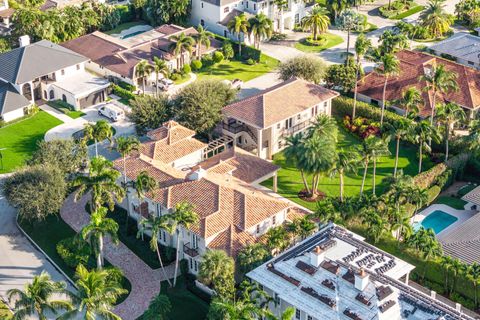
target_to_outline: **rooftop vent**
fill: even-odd
[[[363,268],[357,273],[356,271],[355,276],[355,281],[354,285],[357,290],[363,291],[367,286],[369,281],[369,277],[368,272],[367,274]]]
[[[19,37],[19,43],[20,47],[24,47],[30,44],[30,39],[29,35],[24,35]]]
[[[198,181],[205,177],[207,173],[208,172],[204,169],[200,167],[198,169],[191,173],[188,177],[189,180],[194,181]]]
[[[321,249],[320,246],[316,246],[310,253],[310,264],[314,266],[315,267],[319,267],[322,261],[324,260],[325,256],[325,250]]]

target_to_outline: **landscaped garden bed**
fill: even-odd
[[[407,17],[423,10],[424,7],[419,5],[414,2],[410,0],[398,0],[391,2],[391,4],[386,4],[380,7],[379,10],[380,13],[383,17],[398,20]]]
[[[53,108],[54,108],[70,117],[70,118],[75,119],[81,117],[85,115],[86,114],[81,111],[77,110],[75,110],[73,106],[61,100],[56,100],[52,101],[48,101],[47,104]]]
[[[324,33],[318,37],[318,40],[313,40],[311,36],[300,40],[299,42],[295,43],[295,48],[304,52],[310,53],[319,52],[327,49],[337,45],[343,42],[343,39],[339,36],[334,34],[328,33]]]

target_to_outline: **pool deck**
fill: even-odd
[[[428,207],[415,215],[411,220],[411,224],[420,223],[428,216],[433,212],[439,210],[447,213],[459,219],[447,227],[437,234],[437,238],[441,241],[442,239],[442,235],[449,233],[446,231],[454,230],[458,226],[469,219],[478,212],[475,210],[458,210],[444,204],[433,204]]]

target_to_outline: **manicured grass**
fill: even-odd
[[[308,44],[304,39],[299,42],[295,43],[295,48],[304,52],[311,53],[316,53],[332,47],[337,45],[343,42],[343,39],[339,36],[334,34],[326,33],[321,36],[326,38],[326,42],[322,45],[318,46]]]
[[[455,209],[462,210],[464,210],[464,206],[468,203],[467,202],[461,199],[453,197],[447,196],[439,196],[435,201],[434,203],[439,204],[444,204],[449,206]]]
[[[464,186],[459,190],[458,189],[457,195],[460,197],[462,197],[477,187],[479,185],[473,184],[469,184]]]
[[[179,78],[179,79],[174,81],[175,86],[176,85],[179,85],[186,82],[190,80],[191,77],[190,74],[188,74],[183,77]]]
[[[10,172],[17,168],[22,166],[25,162],[37,148],[37,142],[43,139],[46,132],[50,129],[61,124],[63,122],[43,111],[40,111],[31,117],[16,123],[0,128],[0,149],[5,148],[7,149],[1,151],[3,158],[3,168],[0,162],[0,173],[5,173]]]
[[[119,25],[113,29],[103,32],[110,35],[114,34],[118,34],[122,31],[134,26],[138,25],[142,25],[149,24],[144,21],[132,21],[134,22],[130,22],[124,23]]]
[[[227,61],[225,60],[217,64],[203,68],[198,71],[196,71],[198,79],[218,79],[222,80],[226,79],[229,80],[240,79],[245,82],[260,76],[273,70],[279,65],[279,61],[262,53],[260,60],[260,62],[254,65],[249,65],[242,61],[234,60]]]
[[[57,100],[53,101],[48,101],[47,103],[50,107],[54,108],[70,117],[70,118],[75,119],[81,117],[85,115],[86,114],[81,111],[77,110],[73,110],[73,106],[60,100]]]
[[[76,119],[85,115],[86,114],[81,111],[80,111],[74,110],[76,111],[70,111],[66,113],[66,115],[73,119]]]
[[[298,198],[298,192],[304,188],[300,172],[293,166],[287,164],[283,153],[278,153],[274,155],[274,163],[281,167],[278,173],[278,193],[287,198],[304,206],[313,210],[316,208],[316,203],[304,201]],[[376,181],[376,195],[383,193],[388,186],[382,182],[384,178],[393,174],[395,156],[394,158],[395,143],[392,141],[389,147],[392,156],[382,157],[377,163]],[[417,148],[411,145],[402,145],[400,149],[398,165],[398,169],[403,169],[404,174],[413,176],[418,173],[418,165],[416,156]],[[345,184],[344,191],[346,196],[354,196],[359,194],[362,181],[363,170],[363,166],[360,164],[357,175],[350,173],[345,176]],[[339,126],[339,131],[337,149],[349,150],[360,143],[360,138],[346,131],[340,123]],[[339,196],[339,177],[334,178],[324,177],[320,180],[319,187],[319,191],[323,192],[328,196]],[[373,168],[373,164],[370,162],[365,185],[365,192],[372,192]],[[261,184],[272,189],[272,178]],[[426,160],[423,165],[424,171],[432,165]]]
[[[396,15],[390,18],[390,19],[395,20],[399,20],[410,16],[423,10],[424,10],[425,7],[421,5],[417,5],[419,6],[415,6],[404,12]]]
[[[6,320],[11,319],[12,314],[10,310],[2,300],[0,298],[0,319]]]

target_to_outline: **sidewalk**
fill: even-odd
[[[46,104],[45,104],[38,107],[42,110],[65,123],[67,123],[71,122],[76,119],[73,119],[65,114],[54,108]]]

